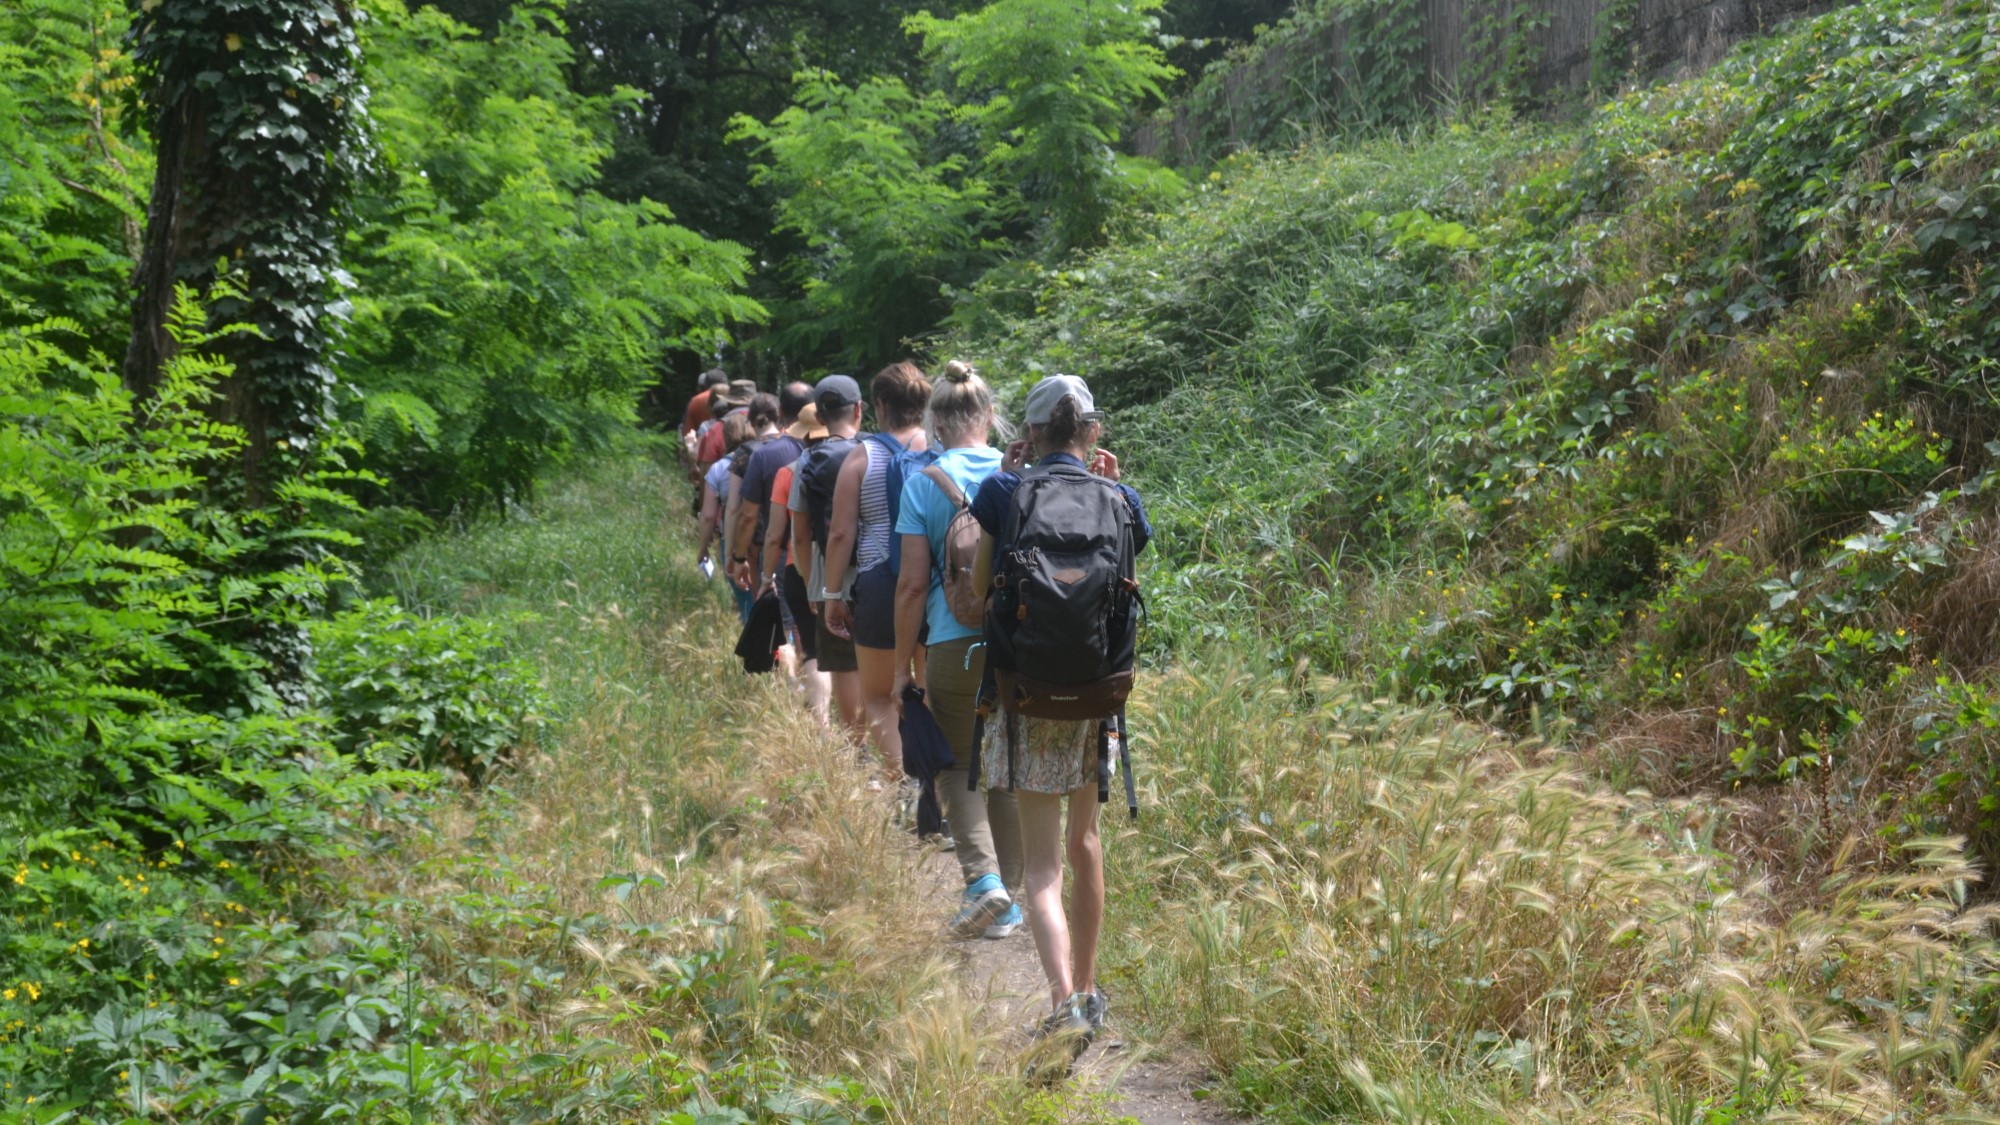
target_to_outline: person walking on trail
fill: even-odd
[[[687,403],[677,432],[690,465],[694,462],[695,447],[687,442],[690,437],[698,434],[703,424],[718,417],[712,409],[712,393],[716,388],[726,386],[729,378],[722,368],[713,368],[700,375],[696,392]]]
[[[735,560],[743,557],[748,549],[739,537],[739,516],[744,506],[745,496],[744,478],[750,461],[762,448],[781,435],[777,425],[780,409],[779,399],[769,394],[755,393],[749,399],[743,415],[751,428],[751,437],[720,460],[730,474],[721,524],[725,557],[732,559],[730,587],[737,603],[740,617],[747,623],[755,600],[754,593],[737,580]]]
[[[732,482],[727,458],[715,462],[702,479],[698,564],[711,564],[711,549],[721,529],[721,522],[727,503]],[[732,413],[723,420],[726,450],[732,453],[750,439],[754,432],[746,411]]]
[[[1008,693],[999,692],[1000,714],[987,726],[980,771],[987,785],[1011,787],[1020,826],[1030,927],[1050,991],[1052,1014],[1038,1029],[1046,1039],[1067,1041],[1069,1051],[1056,1070],[1061,1074],[1103,1026],[1109,1006],[1095,979],[1097,950],[1103,922],[1105,892],[1099,824],[1102,719],[1062,720],[1010,714]],[[1005,581],[1020,577],[1007,568],[1016,529],[1027,539],[1028,527],[1016,501],[1025,477],[1069,474],[1073,483],[1085,470],[1112,483],[1129,512],[1129,561],[1150,539],[1151,531],[1138,493],[1120,482],[1117,457],[1097,447],[1103,420],[1083,379],[1058,374],[1042,380],[1028,393],[1025,439],[1010,445],[999,471],[980,486],[970,505],[981,531],[973,582],[979,590],[993,590],[996,567]],[[1088,588],[1082,569],[1051,575],[1073,591]],[[1066,912],[1062,892],[1065,852],[1074,882]],[[1127,574],[1122,584],[1114,577],[1111,586],[1134,589]],[[1125,604],[1123,621],[1129,628],[1131,607]]]
[[[743,496],[733,527],[737,553],[731,558],[733,580],[754,597],[768,587],[778,583],[782,576],[764,567],[765,539],[771,513],[769,495],[778,470],[795,462],[804,450],[804,440],[791,432],[802,409],[811,401],[811,387],[796,381],[783,387],[778,397],[779,415],[776,422],[780,432],[756,450],[743,469]]]
[[[736,380],[710,390],[710,409],[714,418],[700,424],[696,432],[695,452],[694,457],[697,471],[704,476],[711,465],[726,454],[724,436],[717,420],[739,409],[745,409],[759,393],[754,382],[747,380]]]
[[[901,362],[878,371],[869,385],[877,427],[843,463],[833,494],[825,556],[825,621],[830,634],[850,639],[855,649],[864,712],[871,736],[883,759],[883,784],[894,785],[903,780],[902,748],[895,695],[896,675],[895,601],[897,543],[894,526],[907,465],[898,459],[928,449],[922,423],[932,390],[930,380],[913,363]],[[912,678],[921,681],[921,669],[911,668]]]
[[[787,640],[781,662],[794,687],[805,696],[810,714],[823,729],[829,724],[831,686],[829,677],[818,665],[814,617],[809,602],[802,600],[809,591],[794,588],[784,580],[795,569],[790,501],[797,469],[809,453],[827,439],[827,431],[818,421],[816,405],[807,401],[786,434],[802,443],[805,449],[798,460],[775,469],[767,501],[770,515],[760,561],[763,572],[780,576],[763,588],[778,592],[781,620]]]
[[[857,746],[866,745],[868,735],[855,647],[847,635],[829,630],[824,609],[829,596],[846,597],[845,587],[832,592],[826,580],[826,554],[833,488],[844,463],[856,447],[861,419],[861,390],[853,378],[844,374],[831,374],[816,384],[814,407],[827,436],[801,457],[791,481],[787,505],[790,516],[794,560],[802,560],[812,618],[800,627],[814,629],[819,670],[830,677],[832,698],[842,726]]]
[[[956,764],[936,777],[964,881],[960,907],[949,928],[956,936],[1003,938],[1019,929],[1022,914],[1009,889],[1022,886],[1022,841],[1013,792],[995,789],[977,791],[968,785],[974,750],[977,699],[986,668],[980,628],[961,619],[946,600],[945,571],[954,523],[964,518],[965,504],[1001,466],[1001,453],[987,443],[996,422],[992,390],[969,365],[954,360],[934,387],[929,401],[927,428],[941,454],[929,468],[905,479],[895,528],[899,537],[900,571],[895,589],[894,700],[914,683],[913,666],[920,640],[929,630],[925,661],[925,700],[943,731]]]

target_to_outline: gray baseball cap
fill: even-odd
[[[843,408],[862,402],[861,388],[853,377],[843,374],[832,374],[821,379],[815,387],[814,401],[822,414],[831,409]]]
[[[1078,400],[1083,419],[1087,421],[1102,421],[1106,415],[1095,409],[1093,397],[1085,381],[1076,375],[1056,374],[1044,378],[1030,390],[1026,403],[1026,424],[1041,425],[1049,421],[1056,407],[1063,399],[1073,396]]]

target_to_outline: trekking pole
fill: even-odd
[[[1129,815],[1135,822],[1139,814],[1134,777],[1131,763],[1129,737],[1125,727],[1125,717],[1122,711],[1115,718],[1115,728],[1117,732],[1120,768],[1123,775]]]

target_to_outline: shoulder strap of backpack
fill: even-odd
[[[955,507],[962,510],[968,507],[968,502],[962,491],[949,476],[941,465],[933,464],[924,468],[923,474],[934,482]]]
[[[884,432],[876,432],[866,435],[865,440],[880,446],[887,455],[892,459],[906,452],[907,448],[892,435]]]

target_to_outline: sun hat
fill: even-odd
[[[731,380],[725,387],[717,387],[714,393],[721,405],[727,408],[731,408],[748,406],[757,393],[758,388],[754,380],[747,379]]]
[[[816,441],[828,437],[828,430],[819,423],[818,410],[815,404],[808,403],[801,410],[796,420],[785,432],[792,438],[803,441]]]
[[[845,374],[832,374],[821,379],[815,388],[814,401],[824,413],[830,409],[843,408],[858,404],[862,401],[861,389],[855,379]]]
[[[1079,403],[1084,421],[1102,421],[1105,415],[1095,409],[1093,396],[1084,380],[1073,375],[1056,374],[1044,378],[1030,390],[1026,403],[1026,423],[1030,425],[1045,425],[1051,418],[1057,405],[1067,397],[1075,397]]]

